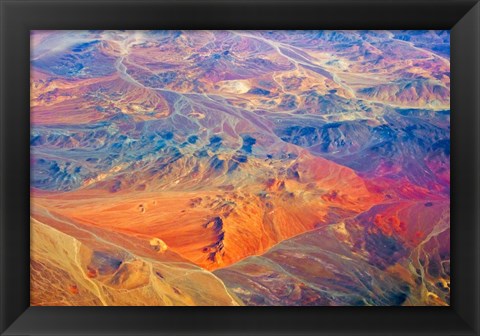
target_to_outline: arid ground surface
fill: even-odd
[[[274,305],[389,306],[450,305],[450,35],[448,31],[33,31],[31,41],[31,305],[71,305]]]

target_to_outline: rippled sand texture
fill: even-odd
[[[31,38],[31,305],[450,305],[450,66],[449,31],[34,31]]]

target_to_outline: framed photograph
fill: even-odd
[[[1,0],[1,235],[0,330],[2,335],[255,335],[359,335],[479,335],[480,312],[479,180],[480,121],[480,4],[476,1],[291,1],[275,0],[253,1],[148,1]]]

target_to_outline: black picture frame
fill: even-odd
[[[480,87],[480,3],[471,0],[391,1],[361,0],[268,0],[254,1],[116,0],[83,1],[73,0],[0,0],[1,46],[1,93],[0,202],[1,224],[0,331],[2,335],[285,335],[479,335],[480,277],[479,219]],[[144,307],[29,307],[29,180],[30,176],[29,157],[29,42],[30,30],[41,29],[153,29],[451,29],[451,215],[452,287],[450,307],[275,307]]]

